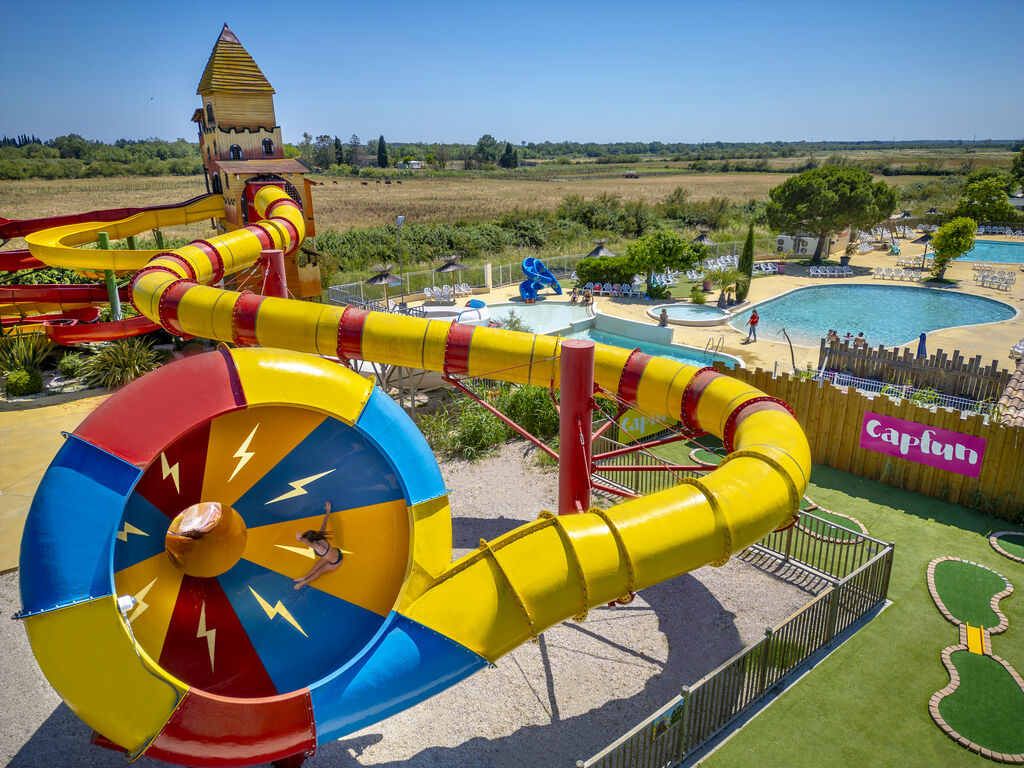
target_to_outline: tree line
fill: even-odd
[[[172,142],[155,138],[136,140],[122,138],[110,144],[85,138],[74,133],[43,141],[34,136],[3,137],[0,141],[0,179],[47,178],[78,178],[98,176],[137,175],[193,175],[203,173],[198,144],[180,138]]]

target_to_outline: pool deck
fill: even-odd
[[[757,277],[753,280],[746,304],[734,311],[745,319],[751,306],[796,288],[830,283],[904,285],[933,290],[955,290],[1002,301],[1024,314],[1024,272],[1008,291],[982,287],[974,283],[972,262],[954,262],[946,271],[946,279],[960,281],[958,285],[941,288],[930,288],[914,282],[874,279],[871,274],[874,267],[895,267],[897,257],[879,251],[855,255],[850,265],[857,275],[850,278],[832,279],[810,278],[809,269],[789,262],[785,267],[786,274]],[[958,348],[967,358],[980,354],[985,365],[995,359],[1001,366],[1014,367],[1008,356],[1009,348],[1024,335],[1024,317],[1020,315],[1012,319],[979,327],[962,327],[928,332],[928,352],[941,349],[948,353]],[[745,343],[746,333],[738,331],[726,324],[708,327],[673,326],[673,342],[704,349],[710,337],[715,344],[724,338],[723,352],[741,357],[749,367],[774,368],[776,363],[791,364],[790,347],[783,341],[763,339],[749,344]],[[689,301],[685,298],[653,301],[633,298],[595,297],[595,305],[601,312],[643,322],[655,324],[647,310],[660,304]],[[517,283],[474,296],[486,302],[520,301]],[[797,367],[817,364],[818,347],[792,346]],[[925,247],[904,242],[900,245],[903,256],[921,256]],[[672,289],[674,294],[689,295],[689,284],[682,282]],[[568,299],[543,292],[541,299],[563,301]],[[831,327],[827,317],[822,317],[822,335]],[[708,295],[709,304],[717,300],[717,291]],[[985,240],[1021,241],[985,236]],[[1019,270],[1019,265],[1007,264],[1004,269]],[[757,255],[757,260],[769,260],[766,255]],[[841,249],[837,248],[832,256],[837,259]],[[838,329],[842,332],[856,329]]]

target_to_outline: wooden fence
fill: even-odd
[[[996,360],[983,366],[981,355],[967,360],[957,349],[949,356],[940,348],[928,358],[916,358],[916,349],[879,347],[872,349],[855,349],[846,342],[828,345],[822,338],[819,349],[818,368],[834,369],[859,378],[874,379],[893,384],[911,386],[918,389],[930,388],[943,393],[976,400],[997,400],[1005,389],[1012,372],[1002,368]]]
[[[871,397],[851,388],[835,387],[828,382],[801,378],[786,374],[773,378],[772,372],[759,369],[722,369],[724,373],[747,382],[768,394],[786,401],[793,409],[808,439],[814,462],[954,503],[971,507],[1012,520],[1024,513],[1024,428],[1001,426],[994,419],[987,423],[980,415],[943,408],[932,409],[916,405],[905,399],[899,402],[882,395]],[[859,447],[861,427],[867,411],[986,439],[979,478],[973,478]]]
[[[771,559],[819,575],[832,584],[776,628],[768,629],[763,640],[739,653],[673,699],[654,714],[589,760],[577,762],[577,768],[667,768],[690,756],[783,680],[808,658],[833,644],[834,639],[886,599],[892,563],[893,546],[866,536],[844,537],[848,532],[827,521],[802,512],[799,525],[784,532],[771,535],[744,552],[744,558]],[[813,552],[810,562],[800,559]],[[838,571],[832,565],[843,563]]]

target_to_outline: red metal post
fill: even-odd
[[[265,271],[262,295],[283,298],[288,298],[283,251],[278,249],[266,249],[261,252],[261,258],[265,258]]]
[[[558,513],[562,515],[585,511],[590,507],[591,493],[592,414],[593,406],[594,342],[582,340],[564,340],[560,346],[561,354],[560,364],[561,396],[559,440],[559,500]]]

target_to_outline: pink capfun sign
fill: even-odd
[[[979,477],[986,439],[867,411],[864,415],[859,446],[863,448],[974,478]]]

